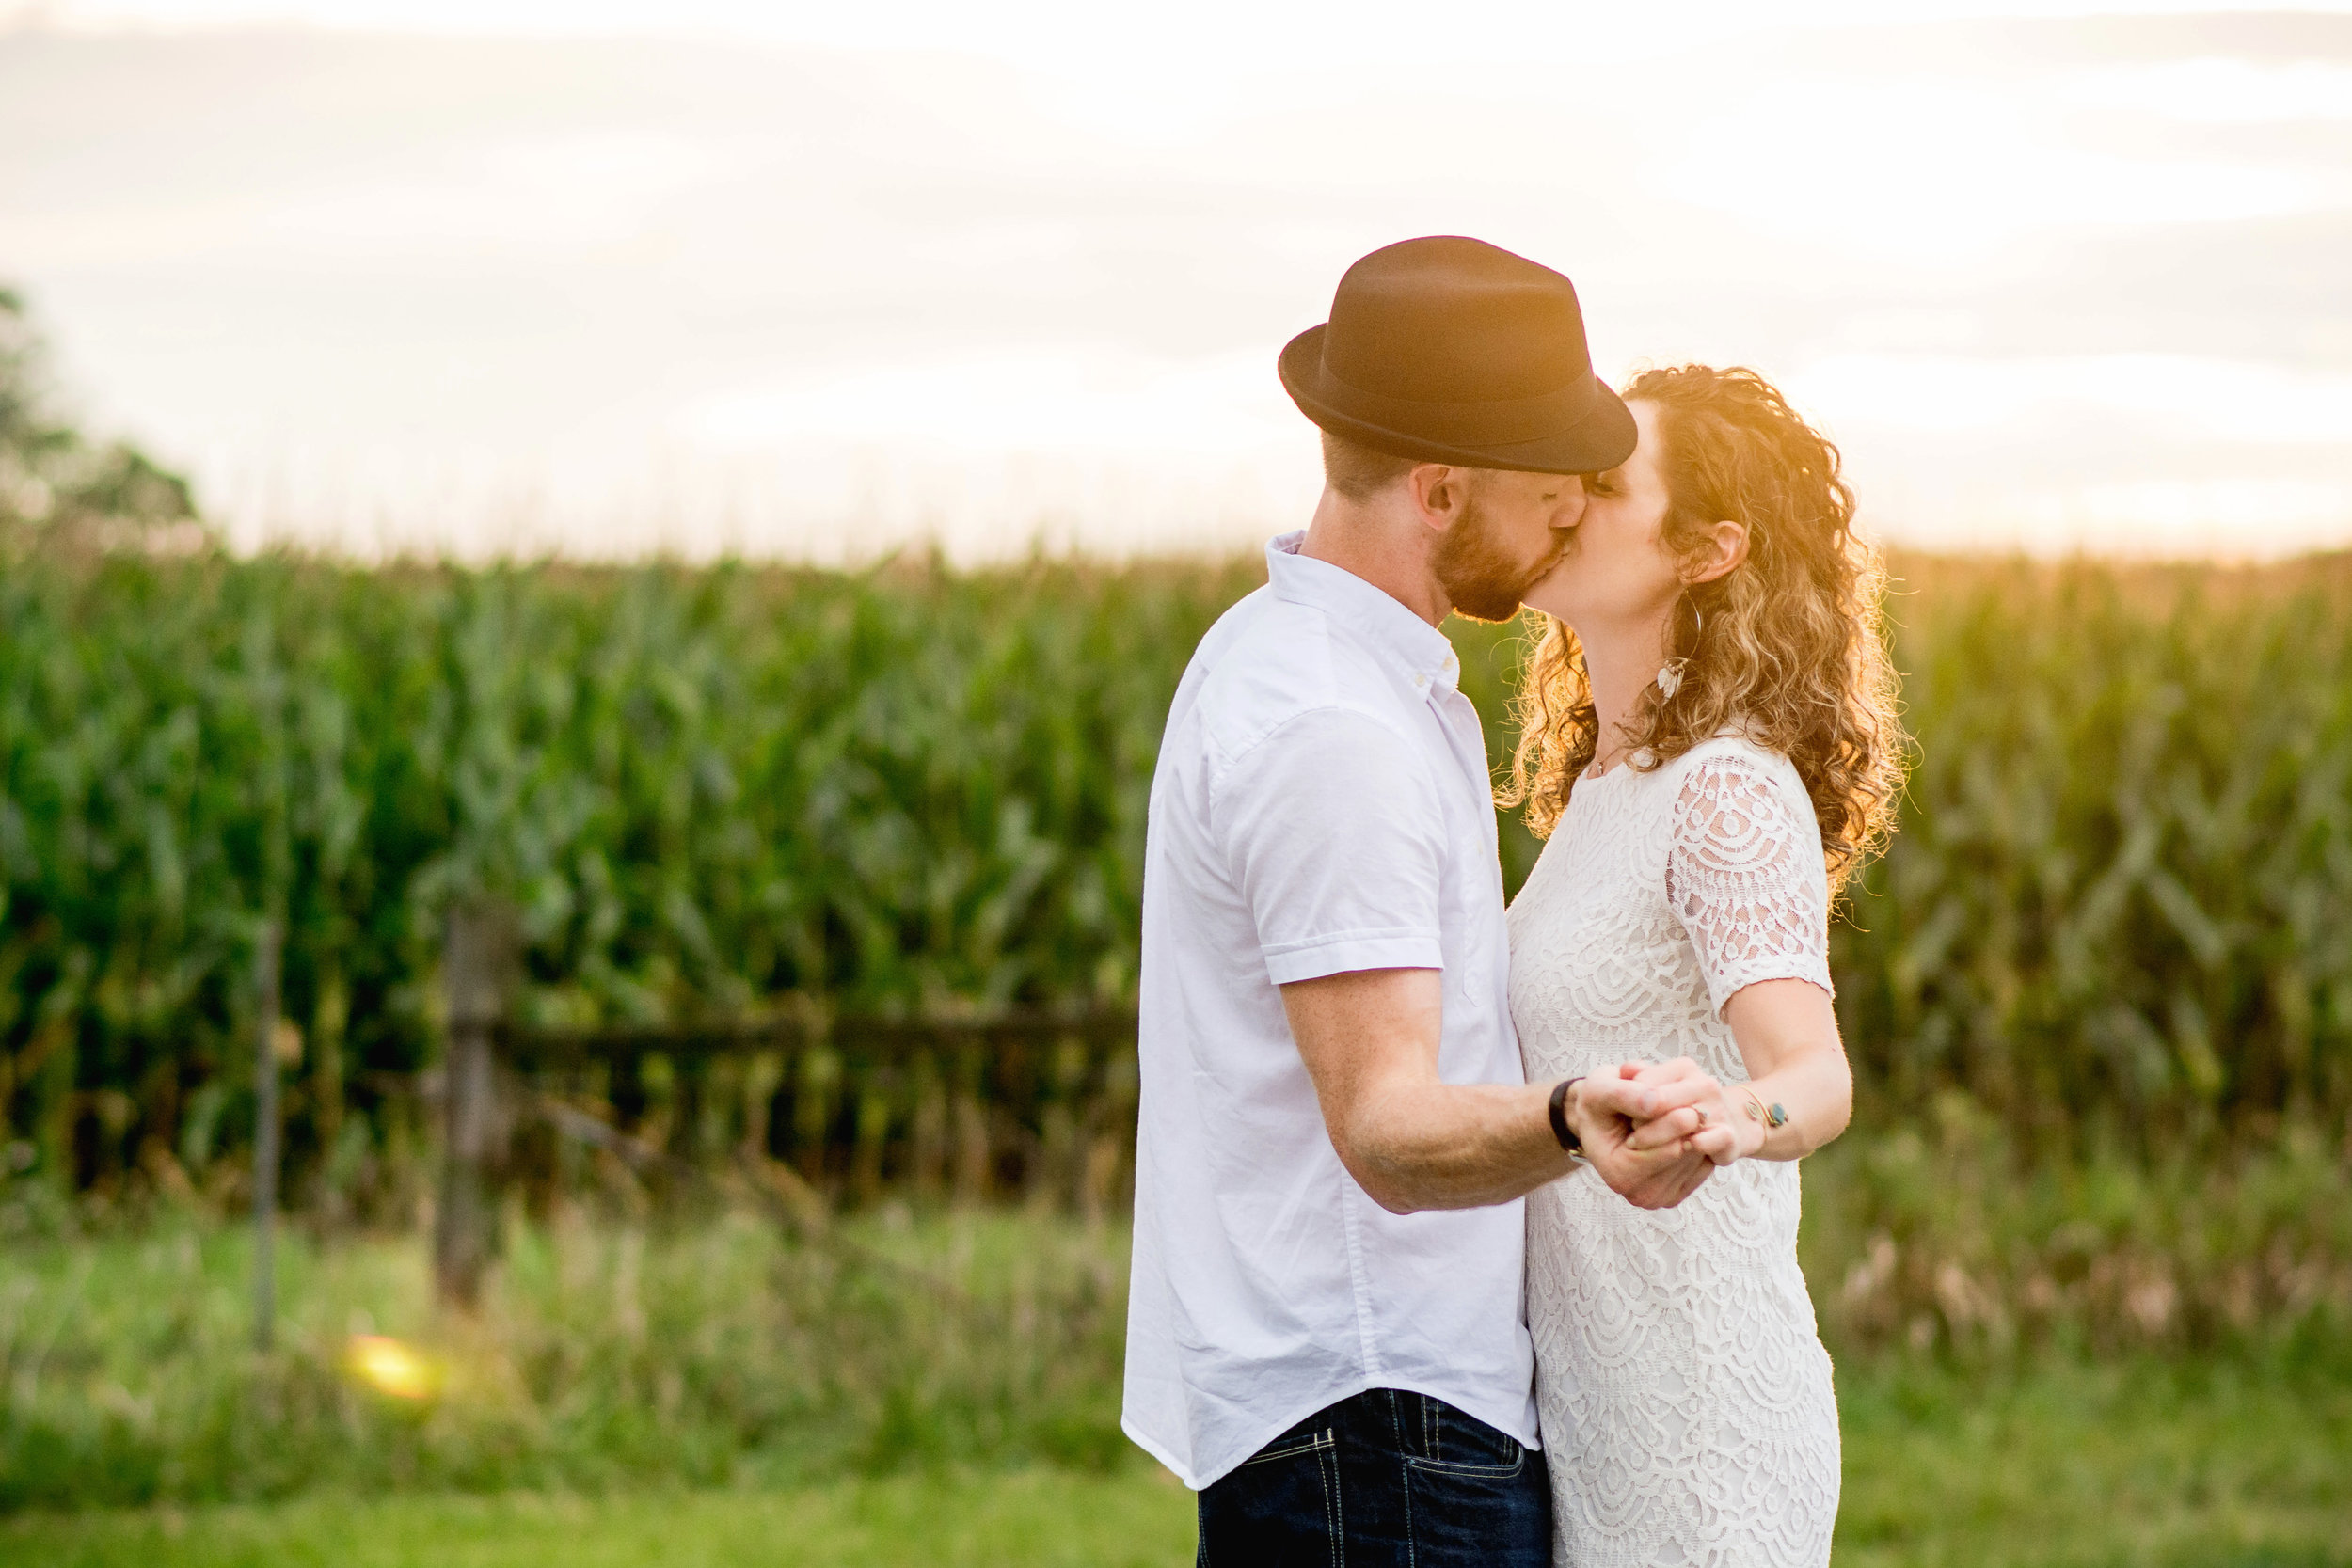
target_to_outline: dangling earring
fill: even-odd
[[[1691,657],[1687,655],[1681,657],[1673,658],[1660,667],[1656,678],[1656,683],[1661,693],[1662,700],[1671,701],[1679,689]],[[1694,626],[1692,646],[1695,653],[1699,635],[1703,628],[1703,614],[1693,603],[1692,608]]]

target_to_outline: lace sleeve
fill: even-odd
[[[1731,752],[1700,759],[1683,781],[1676,804],[1674,836],[1667,862],[1666,891],[1671,907],[1691,937],[1715,1014],[1742,988],[1768,979],[1801,978],[1834,992],[1827,963],[1827,880],[1818,825],[1803,788],[1760,757]]]

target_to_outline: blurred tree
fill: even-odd
[[[201,548],[213,539],[199,517],[188,483],[125,441],[96,442],[85,436],[56,409],[47,373],[46,352],[18,292],[0,286],[0,539],[96,548]]]

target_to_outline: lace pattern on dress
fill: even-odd
[[[1692,940],[1713,1009],[1718,1014],[1739,990],[1765,979],[1802,978],[1833,990],[1826,960],[1827,886],[1820,832],[1807,798],[1796,798],[1745,749],[1709,754],[1690,768],[1677,796],[1675,835],[1665,866],[1667,901]]]
[[[1555,1507],[1554,1562],[1568,1568],[1820,1568],[1827,1563],[1839,1488],[1839,1440],[1832,1378],[1795,1253],[1801,1194],[1796,1164],[1746,1161],[1719,1172],[1679,1207],[1661,1212],[1633,1209],[1585,1170],[1528,1196],[1527,1308],[1538,1361],[1536,1395]],[[1510,914],[1512,1009],[1531,1083],[1686,1054],[1725,1083],[1748,1076],[1720,1006],[1744,984],[1793,976],[1826,985],[1826,879],[1810,802],[1789,763],[1740,738],[1724,737],[1647,774],[1623,769],[1581,784]]]

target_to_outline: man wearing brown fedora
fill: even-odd
[[[1576,291],[1562,274],[1475,240],[1434,236],[1375,250],[1346,271],[1326,324],[1300,335],[1279,356],[1282,385],[1323,434],[1326,485],[1309,527],[1270,544],[1268,583],[1225,614],[1200,645],[1173,703],[1152,790],[1143,921],[1137,1188],[1124,1429],[1199,1493],[1202,1562],[1548,1563],[1551,1513],[1532,1399],[1534,1362],[1522,1305],[1523,1195],[1589,1160],[1614,1189],[1647,1208],[1680,1202],[1712,1167],[1687,1146],[1635,1150],[1627,1135],[1657,1107],[1653,1090],[1618,1079],[1526,1085],[1507,1005],[1508,949],[1484,735],[1439,626],[1449,612],[1505,620],[1558,558],[1585,504],[1581,476],[1614,467],[1634,449],[1634,420],[1592,371]]]

